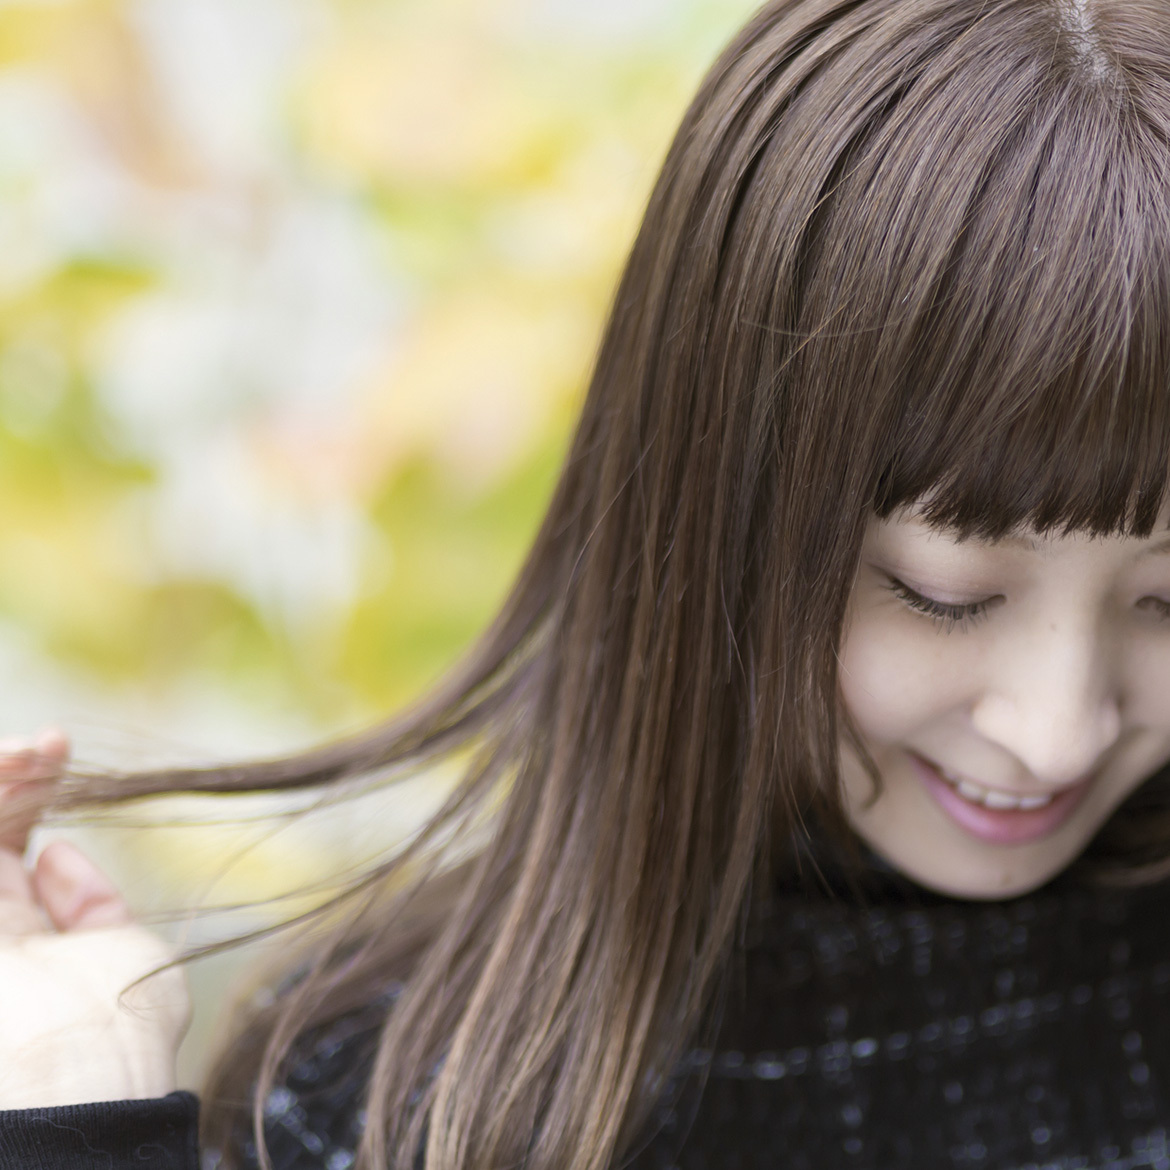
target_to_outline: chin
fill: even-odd
[[[1023,896],[1034,892],[1056,878],[1072,863],[1078,851],[1069,856],[1035,857],[1035,846],[1012,846],[994,850],[999,856],[963,856],[956,850],[945,858],[900,857],[882,849],[878,843],[869,842],[870,847],[907,878],[931,892],[950,897],[974,901],[995,901]]]
[[[974,901],[995,901],[1023,896],[1034,892],[1056,877],[1057,873],[1044,872],[1040,874],[998,874],[993,877],[969,881],[934,880],[930,877],[914,877],[917,883],[934,892],[951,897]]]

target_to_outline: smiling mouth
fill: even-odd
[[[985,788],[966,779],[955,776],[938,765],[933,765],[936,772],[958,795],[968,802],[998,811],[1029,811],[1045,807],[1053,802],[1057,794],[1053,794],[1025,796],[1016,796],[997,790]]]
[[[944,813],[965,832],[981,840],[998,845],[1016,845],[1037,841],[1056,831],[1073,815],[1091,789],[1091,777],[1051,793],[1042,795],[1016,795],[988,788],[946,771],[928,759],[911,752],[910,760],[929,793]]]

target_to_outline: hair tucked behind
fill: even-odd
[[[380,1033],[358,1166],[410,1168],[422,1143],[428,1170],[605,1170],[635,1141],[681,1049],[702,1025],[738,932],[805,830],[847,836],[836,787],[840,721],[835,656],[866,517],[926,499],[933,519],[986,535],[1027,527],[1149,532],[1163,503],[1170,453],[1170,27],[1165,3],[1121,0],[783,0],[766,5],[716,63],[681,123],[617,291],[578,428],[544,522],[502,612],[456,670],[412,709],[363,735],[295,757],[228,768],[75,779],[59,807],[80,810],[165,792],[219,793],[314,788],[411,773],[454,753],[469,761],[459,788],[418,839],[323,910],[306,969],[268,1006],[247,1009],[205,1092],[205,1140],[234,1161],[240,1119],[258,1112],[297,1035],[401,982],[403,990]],[[1170,811],[1160,790],[1148,785],[1139,823],[1123,808],[1102,838],[1099,855],[1116,876],[1163,873],[1170,858]],[[462,839],[470,853],[457,865],[443,862]]]

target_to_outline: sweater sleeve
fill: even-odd
[[[199,1170],[197,1130],[199,1102],[192,1093],[180,1091],[159,1099],[106,1102],[45,1108],[0,1111],[0,1166],[5,1170]]]

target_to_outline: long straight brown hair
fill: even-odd
[[[579,425],[544,522],[500,615],[457,668],[413,708],[365,734],[294,757],[217,769],[70,778],[56,809],[76,812],[165,792],[235,793],[385,784],[451,755],[467,761],[459,788],[411,845],[322,909],[275,1001],[245,1009],[204,1093],[204,1141],[238,1165],[243,1129],[261,1137],[261,1101],[285,1073],[295,1037],[401,984],[380,1030],[358,1167],[406,1170],[424,1150],[426,1170],[606,1170],[636,1141],[683,1047],[703,1024],[740,931],[805,832],[848,835],[838,795],[837,754],[847,727],[838,702],[836,655],[866,518],[926,499],[931,520],[990,538],[1020,527],[1147,534],[1158,521],[1170,460],[1170,16],[1162,0],[772,0],[739,35],[704,80],[666,159],[612,306]],[[1170,856],[1170,802],[1156,780],[1110,821],[1091,851],[1107,875],[1136,882],[1166,873]]]

